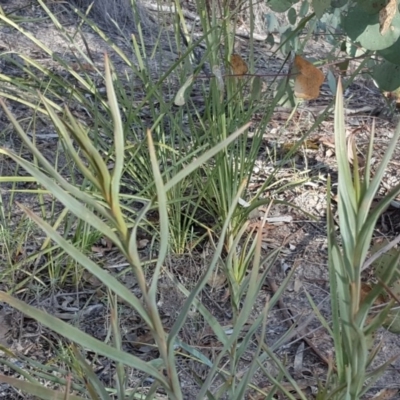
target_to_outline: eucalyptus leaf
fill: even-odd
[[[300,0],[270,0],[267,2],[267,6],[273,11],[280,13],[285,12]]]
[[[317,18],[321,18],[322,16],[330,6],[331,2],[331,0],[312,0],[312,5]]]
[[[354,41],[360,43],[361,46],[369,50],[380,50],[385,49],[393,45],[400,36],[400,14],[396,13],[391,24],[391,28],[383,36],[380,32],[380,27],[379,14],[368,14],[359,4],[352,8],[342,20],[343,28],[349,37]]]
[[[394,64],[389,62],[385,60],[376,65],[372,69],[371,75],[374,80],[379,88],[383,91],[390,91],[388,92],[394,91],[400,87],[400,65]]]
[[[364,11],[369,14],[378,14],[382,8],[386,6],[388,1],[386,0],[357,0],[357,3],[360,8]]]
[[[309,11],[309,4],[311,4],[307,1],[302,1],[300,6],[299,15],[300,18],[304,18],[308,13]]]
[[[388,47],[384,49],[378,51],[378,54],[384,58],[387,61],[394,64],[399,65],[400,65],[400,37],[395,43]]]
[[[292,7],[288,12],[288,19],[290,24],[293,25],[296,23],[297,15],[295,8]]]

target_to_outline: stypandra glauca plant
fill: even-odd
[[[148,39],[141,30],[142,24],[138,23],[138,34],[124,37],[124,50],[94,23],[84,12],[65,2],[65,7],[71,7],[69,12],[76,13],[76,30],[72,33],[63,24],[53,5],[38,0],[37,5],[42,8],[52,29],[57,32],[58,40],[72,51],[65,59],[50,45],[22,27],[21,23],[32,22],[28,18],[22,19],[0,12],[0,20],[14,32],[24,36],[34,47],[38,47],[57,67],[53,69],[41,63],[32,55],[20,54],[21,62],[15,67],[20,69],[21,77],[15,78],[0,74],[0,81],[4,83],[0,90],[0,95],[7,99],[13,99],[28,108],[33,114],[48,117],[46,109],[37,105],[37,91],[46,91],[46,96],[57,113],[63,113],[61,103],[67,102],[72,109],[78,108],[87,110],[87,123],[95,125],[93,130],[102,132],[93,138],[95,146],[103,151],[109,163],[114,163],[113,133],[112,116],[104,105],[105,99],[94,78],[104,79],[103,68],[94,62],[87,47],[85,52],[77,43],[77,36],[86,37],[87,33],[82,25],[90,28],[105,45],[111,47],[111,59],[118,59],[126,73],[115,73],[113,78],[115,94],[121,109],[123,126],[127,145],[123,173],[126,179],[122,182],[121,194],[127,207],[136,200],[129,195],[133,192],[140,197],[150,198],[156,194],[147,142],[145,138],[146,129],[150,128],[154,139],[157,158],[163,167],[161,173],[164,179],[168,179],[209,147],[209,141],[193,143],[191,132],[195,130],[199,110],[182,108],[177,112],[171,95],[177,90],[180,75],[186,76],[193,72],[188,58],[198,44],[191,44],[189,48],[178,48],[174,40],[180,41],[180,33],[168,28],[171,51],[177,51],[176,57],[170,59],[165,53],[166,44],[160,37]],[[178,254],[188,250],[191,235],[196,236],[192,229],[197,223],[196,219],[202,198],[197,173],[183,179],[168,192],[169,234],[171,252]],[[83,222],[75,229],[77,221],[74,216],[69,215],[60,222],[89,251],[98,238]],[[164,31],[166,13],[159,13],[159,27]],[[140,17],[136,9],[136,2],[132,2],[132,18]],[[55,273],[54,280],[62,284],[66,281]],[[152,234],[153,226],[148,222],[146,229]],[[58,255],[51,254],[55,260],[57,255],[66,256],[60,248]],[[73,166],[70,171],[71,181],[75,179]],[[64,74],[57,74],[54,70],[62,70]],[[68,166],[75,164],[72,159]],[[118,22],[108,21],[112,25]],[[108,2],[103,2],[105,9]],[[36,119],[32,118],[34,127]]]
[[[66,339],[58,341],[59,352],[68,360],[68,369],[56,363],[51,366],[25,356],[20,356],[3,347],[5,355],[0,358],[0,362],[19,374],[21,378],[0,374],[0,381],[41,399],[132,399],[156,399],[160,390],[170,399],[183,400],[177,357],[188,357],[208,367],[207,377],[199,386],[197,398],[242,399],[249,390],[258,390],[252,384],[255,371],[263,366],[266,360],[272,358],[274,349],[265,348],[266,319],[287,285],[289,277],[274,296],[266,301],[262,312],[254,317],[253,307],[268,273],[279,251],[273,252],[263,259],[261,255],[261,226],[255,237],[251,266],[242,285],[242,306],[235,313],[235,324],[229,334],[200,301],[198,296],[222,259],[226,236],[244,186],[239,186],[223,225],[211,259],[204,273],[190,293],[179,282],[175,283],[187,297],[172,327],[165,331],[158,309],[158,282],[168,248],[168,210],[167,193],[174,186],[235,140],[249,128],[248,123],[203,153],[167,181],[161,175],[151,132],[146,132],[151,161],[152,173],[157,196],[152,198],[135,197],[136,203],[142,206],[137,209],[126,209],[121,201],[120,190],[125,152],[124,134],[120,111],[114,90],[110,62],[105,58],[105,75],[108,103],[114,127],[115,162],[110,170],[88,135],[89,129],[75,118],[66,107],[61,118],[44,95],[37,94],[64,144],[65,150],[75,162],[81,174],[97,189],[95,193],[73,185],[61,175],[43,156],[2,101],[1,106],[28,150],[38,162],[33,163],[6,149],[0,149],[1,154],[7,156],[30,174],[42,187],[45,193],[51,193],[68,213],[72,213],[112,242],[125,257],[136,278],[140,292],[140,298],[114,276],[83,253],[58,231],[57,224],[52,225],[24,206],[20,206],[29,218],[47,235],[47,239],[62,247],[69,256],[102,283],[109,293],[110,321],[110,342],[102,342],[69,323],[30,305],[3,291],[0,292],[1,300]],[[123,349],[119,315],[121,301],[139,316],[151,334],[159,353],[157,358],[145,361]],[[178,335],[189,315],[197,312],[219,340],[222,346],[216,359],[210,360],[192,346],[181,342]],[[137,232],[148,211],[158,209],[159,231],[155,264],[150,282],[146,279],[143,265],[137,247]],[[100,380],[86,356],[87,352],[109,359],[115,367],[114,384],[108,387]],[[238,378],[237,368],[243,355],[252,346],[253,359]],[[128,211],[135,222],[130,228],[126,223]],[[272,377],[276,389],[286,391],[276,379]],[[21,368],[11,359],[19,359],[27,368]],[[132,375],[137,377],[134,386],[129,379]],[[246,327],[251,316],[253,320],[250,330]],[[255,351],[253,345],[255,339],[258,343]],[[283,368],[282,378],[288,374]]]
[[[400,125],[398,126],[376,171],[372,175],[371,170],[374,139],[374,123],[372,128],[370,140],[364,168],[359,167],[354,143],[346,139],[342,83],[338,80],[335,110],[335,143],[338,168],[338,230],[336,229],[333,215],[331,199],[331,182],[328,180],[328,230],[329,264],[332,317],[332,327],[324,323],[329,329],[334,341],[336,373],[331,374],[332,378],[321,392],[319,399],[352,400],[359,400],[384,372],[389,365],[398,355],[379,366],[371,367],[380,349],[379,344],[374,347],[373,336],[376,330],[382,326],[394,302],[390,302],[380,311],[371,312],[375,302],[383,290],[383,286],[388,286],[398,266],[400,254],[387,264],[385,272],[379,277],[383,284],[377,284],[364,296],[362,289],[362,272],[366,263],[376,222],[383,211],[400,192],[400,184],[393,188],[375,207],[371,208],[386,169],[394,151],[400,135]],[[348,156],[353,153],[353,165],[349,163]]]
[[[204,40],[207,49],[204,56],[208,62],[211,78],[203,85],[203,97],[207,99],[200,129],[194,130],[198,143],[207,140],[212,144],[223,140],[246,121],[250,120],[257,114],[261,115],[261,121],[252,127],[251,138],[244,135],[221,152],[202,169],[205,175],[204,184],[201,189],[205,194],[202,206],[215,222],[211,229],[218,237],[218,232],[226,217],[233,199],[236,195],[242,182],[249,184],[257,161],[260,157],[260,148],[263,148],[263,138],[276,107],[286,93],[286,77],[278,76],[266,80],[257,75],[254,36],[254,20],[250,18],[250,33],[248,58],[243,55],[250,74],[241,77],[235,76],[231,69],[231,55],[238,52],[235,46],[235,36],[236,22],[242,6],[253,16],[252,3],[238,3],[201,0],[196,0],[202,31],[206,33]],[[240,299],[243,294],[241,286],[247,275],[247,271],[251,263],[254,249],[252,237],[254,233],[247,230],[249,214],[255,208],[272,203],[272,197],[277,196],[282,186],[277,181],[276,175],[280,168],[276,165],[257,192],[249,190],[247,185],[242,194],[242,201],[231,220],[225,240],[225,250],[228,256],[224,263],[223,269],[229,281],[230,298],[235,309],[240,310]],[[300,179],[296,182],[290,182],[289,186],[301,185]],[[271,198],[262,198],[265,192],[271,192]],[[261,90],[263,85],[267,86],[267,90]],[[175,2],[177,9],[181,6]],[[243,207],[244,203],[250,207]]]
[[[154,139],[157,158],[163,166],[161,173],[164,179],[169,179],[210,145],[218,143],[247,122],[257,113],[263,116],[251,138],[243,137],[189,178],[183,179],[168,192],[169,234],[171,252],[177,254],[190,251],[204,238],[202,232],[210,229],[217,237],[239,185],[251,175],[261,145],[263,133],[284,90],[273,95],[276,79],[267,82],[268,89],[261,94],[262,80],[257,76],[240,79],[230,77],[229,58],[234,49],[235,10],[230,10],[228,3],[223,5],[224,24],[216,15],[209,16],[205,11],[208,7],[202,0],[198,2],[200,21],[205,35],[193,41],[187,35],[187,45],[182,44],[181,31],[188,32],[185,20],[181,15],[180,2],[176,2],[177,15],[175,23],[166,26],[166,13],[158,13],[159,23],[168,34],[171,49],[177,50],[177,56],[165,63],[165,42],[159,37],[152,40],[152,51],[148,50],[145,35],[138,24],[138,34],[123,38],[126,46],[124,51],[81,10],[76,9],[77,26],[74,34],[64,27],[51,6],[42,0],[38,0],[38,4],[46,14],[63,43],[73,51],[72,64],[68,57],[63,57],[49,45],[21,26],[20,22],[30,23],[29,19],[15,19],[10,15],[0,12],[0,20],[17,34],[22,35],[51,59],[55,68],[42,64],[31,55],[19,54],[22,62],[15,66],[21,69],[21,76],[16,79],[0,74],[1,87],[0,95],[28,107],[32,113],[48,117],[46,109],[37,104],[37,91],[46,91],[46,96],[59,114],[64,111],[59,104],[67,101],[77,109],[85,109],[90,122],[103,134],[94,136],[95,146],[103,151],[110,163],[114,163],[113,134],[111,116],[104,105],[103,95],[97,87],[94,76],[103,78],[104,72],[77,43],[76,37],[86,35],[80,24],[85,24],[111,48],[113,53],[130,75],[116,73],[113,80],[116,96],[121,109],[127,144],[122,195],[128,206],[136,200],[129,193],[148,198],[156,195],[154,183],[151,178],[151,164],[144,132],[150,127]],[[99,237],[84,223],[73,229],[78,221],[70,215],[59,222],[89,251]],[[239,207],[231,223],[226,241],[228,250],[232,247],[233,238],[240,229],[247,217],[247,211]],[[62,284],[77,271],[62,276],[57,267],[57,258],[65,256],[62,248],[57,255],[52,252],[55,267],[48,267],[54,281]],[[190,77],[194,77],[185,94],[185,105],[177,107],[172,100],[179,89]],[[277,193],[280,187],[273,172],[259,191],[264,192],[275,183],[273,192]],[[204,42],[206,46],[201,52],[201,60],[193,60],[193,55]],[[218,84],[212,68],[217,68],[223,81],[223,89]],[[249,59],[249,71],[254,72],[255,56],[252,50]],[[240,265],[240,273],[235,274],[238,282],[244,277],[247,267]],[[136,7],[132,1],[132,15],[137,15]],[[152,228],[150,222],[146,228],[152,234]],[[209,75],[204,75],[203,67],[209,70]],[[69,172],[74,181],[74,167]],[[164,63],[153,70],[156,62]],[[56,74],[60,69],[67,74]],[[255,45],[250,39],[250,49]],[[248,197],[245,189],[242,197]]]
[[[155,380],[149,392],[154,393],[161,385],[171,399],[182,399],[181,389],[175,363],[175,339],[188,314],[182,312],[168,335],[163,328],[157,305],[157,285],[164,259],[168,249],[168,218],[166,197],[169,190],[205,162],[235,140],[248,129],[249,124],[242,127],[228,137],[199,156],[168,181],[164,182],[160,174],[151,133],[147,131],[147,141],[150,154],[152,171],[157,192],[157,199],[136,198],[137,203],[142,205],[140,210],[133,212],[137,223],[130,229],[126,223],[126,218],[119,196],[124,160],[125,140],[120,113],[113,86],[110,64],[106,57],[105,63],[108,102],[114,125],[115,162],[111,171],[89,138],[87,129],[76,120],[69,111],[65,108],[65,119],[61,120],[47,99],[39,96],[69,154],[74,160],[82,175],[97,188],[99,194],[93,195],[72,185],[56,171],[34,145],[2,101],[3,108],[18,134],[37,161],[38,166],[6,149],[1,149],[1,153],[9,157],[23,168],[31,175],[69,211],[90,225],[105,237],[112,241],[127,259],[136,277],[142,296],[141,300],[115,278],[78,250],[52,226],[28,209],[21,205],[26,214],[42,229],[51,240],[63,248],[70,257],[99,279],[108,290],[131,307],[145,322],[154,339],[160,354],[159,359],[145,362],[121,349],[117,307],[112,307],[112,331],[115,345],[103,343],[74,327],[40,310],[30,306],[4,292],[0,292],[0,300],[9,304],[60,335],[72,340],[78,346],[110,358],[117,364],[118,378],[117,392],[120,398],[125,398],[127,387],[123,386],[126,381],[125,367],[130,367]],[[160,232],[159,253],[151,282],[146,281],[136,245],[136,235],[138,226],[150,208],[157,206],[160,222]],[[50,398],[52,392],[40,385],[36,379],[30,377],[28,382],[14,382],[21,390],[27,388],[41,398]],[[95,393],[103,398],[106,392],[93,373],[86,376],[89,380],[81,380],[81,385],[85,386],[86,393]],[[210,268],[187,300],[191,302],[205,284],[213,270]],[[73,140],[78,143],[88,164],[77,153]],[[216,248],[214,265],[220,256],[222,248],[222,243]],[[228,222],[226,222],[221,234],[221,243],[227,230]],[[82,370],[88,370],[89,366],[83,360],[81,364]],[[230,215],[232,214],[236,204],[233,200]],[[2,375],[0,380],[10,382],[8,378]],[[183,309],[188,309],[190,305],[186,304]]]

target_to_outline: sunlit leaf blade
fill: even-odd
[[[155,270],[153,274],[153,279],[149,291],[149,295],[155,302],[157,291],[159,274],[168,250],[168,239],[169,235],[167,201],[166,192],[160,172],[153,141],[150,129],[147,132],[147,137],[154,180],[156,186],[160,224],[160,247]]]
[[[113,120],[114,134],[115,160],[111,181],[110,198],[111,203],[110,205],[114,215],[118,222],[119,229],[124,237],[127,235],[127,229],[121,211],[119,203],[120,182],[124,166],[124,153],[125,139],[121,117],[112,79],[110,63],[108,56],[105,56],[106,85],[108,100]]]
[[[94,175],[90,169],[86,167],[81,158],[75,149],[74,145],[68,132],[65,122],[61,121],[58,117],[53,108],[49,105],[47,100],[45,100],[44,103],[51,119],[57,129],[59,134],[63,138],[64,143],[68,150],[68,154],[72,157],[78,168],[87,179],[88,179],[100,192],[101,188],[98,182]],[[66,113],[68,117],[71,122],[70,130],[73,130],[77,135],[84,136],[83,130],[76,122],[70,111],[66,109]]]
[[[344,238],[345,244],[350,250],[354,247],[356,223],[355,214],[357,205],[354,191],[352,178],[350,168],[347,157],[347,153],[346,132],[344,118],[343,92],[341,80],[338,80],[335,109],[335,123],[334,123],[336,151],[338,166],[340,172],[338,185],[340,194],[339,201],[339,215],[343,223],[345,223],[347,227],[342,233]]]
[[[66,191],[82,201],[95,208],[98,212],[104,216],[110,216],[108,212],[95,201],[94,202],[93,198],[75,186],[69,183],[68,181],[55,171],[53,167],[33,144],[27,135],[23,130],[12,114],[8,109],[2,100],[0,98],[0,104],[4,110],[16,130],[28,148],[44,168],[49,175],[55,179],[55,181],[59,183]],[[5,150],[0,149],[3,154],[7,154],[11,156],[9,150]]]
[[[183,106],[185,103],[185,93],[186,91],[192,83],[194,78],[192,74],[186,81],[183,86],[179,89],[175,97],[174,104],[177,106]]]
[[[71,122],[70,133],[71,133],[81,149],[85,152],[88,160],[95,172],[96,176],[95,185],[103,191],[103,195],[107,201],[109,200],[110,182],[111,178],[107,167],[102,156],[89,138],[87,132],[76,121],[72,116],[71,113],[67,111],[70,117],[70,124]],[[68,134],[63,127],[66,125],[62,123],[50,105],[47,99],[43,96],[39,95],[40,98],[45,105],[47,110],[55,125],[61,128],[61,133],[64,137]],[[39,153],[31,144],[31,150],[34,152]]]

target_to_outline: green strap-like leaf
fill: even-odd
[[[0,290],[0,300],[6,303],[25,314],[62,336],[67,338],[85,348],[87,348],[96,353],[115,361],[139,370],[155,378],[166,388],[168,388],[168,383],[162,373],[159,372],[157,368],[126,352],[118,350],[87,334],[75,327],[47,313],[29,305],[24,302],[17,299]]]
[[[24,392],[44,400],[62,400],[66,399],[73,400],[84,400],[85,398],[66,393],[61,392],[46,388],[40,384],[36,384],[19,379],[4,375],[0,374],[0,382],[6,383],[10,385],[23,391]]]
[[[104,285],[133,307],[140,315],[152,330],[153,325],[151,320],[141,303],[131,291],[114,277],[83,254],[57,232],[46,222],[40,218],[30,210],[23,206],[20,206],[30,218],[48,235],[67,253],[75,260],[92,274],[98,278]]]

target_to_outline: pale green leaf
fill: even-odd
[[[174,104],[178,106],[183,106],[185,103],[185,93],[188,88],[193,82],[193,80],[194,78],[192,74],[186,81],[183,86],[179,89],[175,97]]]

